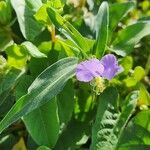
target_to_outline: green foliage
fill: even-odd
[[[138,97],[136,92],[128,96],[126,100],[124,105],[122,106],[123,108],[121,112],[120,113],[117,109],[117,100],[118,96],[117,91],[113,88],[108,88],[110,89],[106,89],[103,94],[99,97],[99,104],[97,112],[95,124],[94,124],[92,132],[92,142],[91,149],[94,150],[104,150],[109,149],[116,150],[117,144],[118,146],[118,141],[120,140],[120,136],[124,130],[126,124],[130,117],[134,111],[136,106],[137,100]]]
[[[103,56],[103,55],[105,51],[106,46],[108,37],[108,32],[109,16],[109,8],[107,2],[103,2],[100,7],[96,17],[96,42],[94,48],[94,52],[98,58]]]
[[[144,22],[140,21],[142,22],[138,22],[125,28],[126,29],[121,30],[117,38],[113,43],[113,52],[114,52],[118,55],[124,56],[132,52],[133,49],[136,44],[145,36],[146,36],[150,34],[149,25],[150,27],[150,22],[148,21],[142,21]],[[131,34],[128,34],[129,33]]]
[[[0,104],[1,106],[4,102],[5,101],[6,101],[9,96],[9,94],[15,87],[17,83],[20,79],[24,72],[25,71],[23,71],[16,69],[12,69],[10,70],[9,70],[5,76],[1,79],[0,84],[0,93],[1,99]]]
[[[77,61],[77,58],[66,58],[59,61],[53,65],[49,67],[38,76],[31,85],[28,89],[28,93],[19,99],[11,109],[2,121],[1,120],[0,127],[0,132],[1,132],[8,126],[12,123],[16,121],[21,118],[21,117],[26,115],[35,109],[39,107],[43,104],[47,102],[52,98],[58,94],[62,89],[65,83],[69,78],[73,76]]]
[[[74,106],[74,93],[73,84],[71,80],[66,84],[66,85],[61,93],[57,96],[58,110],[60,121],[62,123],[68,124],[67,123],[71,118],[73,112]],[[69,96],[68,94],[69,92]]]
[[[88,124],[86,124],[82,122],[72,120],[68,125],[64,131],[63,131],[56,144],[54,148],[54,150],[59,150],[74,149],[77,147],[77,144],[82,138],[83,137],[86,135],[88,128]]]
[[[36,149],[37,150],[51,150],[47,147],[45,146],[41,146]]]
[[[57,103],[56,99],[52,99],[52,100],[38,108],[33,111],[24,117],[23,116],[23,120],[25,124],[28,131],[32,137],[36,142],[39,145],[45,145],[49,147],[53,147],[55,144],[58,138],[59,132],[59,123],[57,107]]]
[[[25,39],[32,41],[37,35],[41,32],[42,26],[41,24],[37,23],[33,15],[34,15],[34,13],[33,9],[28,6],[30,4],[26,3],[29,1],[21,0],[23,1],[17,0],[11,0],[11,3],[16,13],[20,28],[21,31]],[[34,4],[38,4],[33,1],[31,1],[35,3],[32,5],[33,6],[35,7],[33,8],[37,8],[37,5],[34,5]]]
[[[27,42],[23,42],[22,44],[26,49],[29,54],[33,57],[39,58],[46,57],[46,55],[40,52],[37,47],[30,42],[26,41]]]
[[[51,20],[54,24],[65,36],[73,41],[77,46],[85,51],[89,50],[88,49],[87,45],[85,40],[79,32],[67,21],[57,13],[54,9],[50,7],[50,8],[47,9],[48,15],[49,16]]]
[[[96,150],[148,150],[150,146],[150,113],[149,109],[150,105],[150,78],[150,54],[149,50],[150,44],[150,3],[148,0],[136,1],[137,2],[118,0],[113,1],[95,0],[4,0],[0,0],[0,134],[0,149],[5,150],[11,149],[36,150],[83,150],[87,149]],[[112,80],[102,79],[103,83],[95,79],[89,83],[79,82],[75,76],[76,72],[77,63],[94,58],[100,59],[105,55],[111,53],[115,55],[121,68]],[[103,85],[105,90],[100,93],[95,92]],[[85,68],[90,70],[91,68]]]
[[[150,145],[150,112],[149,110],[145,110],[137,114],[137,116],[132,119],[132,120],[125,130],[125,131],[121,138],[120,143],[120,148],[119,146],[118,150],[148,150]]]
[[[9,32],[10,31],[6,31],[8,30],[4,28],[5,29],[1,28],[0,29],[0,51],[2,51],[8,46],[12,44],[13,42],[12,38]]]
[[[135,3],[133,2],[127,2],[125,3],[115,3],[110,5],[110,17],[109,15],[110,22],[109,29],[110,27],[110,32],[114,31],[116,27],[117,27],[119,22],[132,10],[135,5]]]
[[[6,53],[8,57],[8,65],[12,67],[14,67],[20,69],[24,67],[25,67],[27,60],[27,52],[19,45],[14,44],[14,45],[9,46],[6,50]]]

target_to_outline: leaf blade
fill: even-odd
[[[127,98],[122,111],[123,112],[119,112],[117,109],[117,101],[118,95],[116,89],[111,87],[107,89],[106,89],[102,95],[100,97],[101,101],[99,104],[95,123],[92,130],[92,141],[91,150],[108,150],[106,149],[116,150],[117,145],[121,135],[123,131],[128,120],[132,114],[136,106],[138,97],[138,93],[136,92],[130,94]]]
[[[63,33],[66,37],[70,39],[78,46],[85,51],[89,50],[88,49],[88,47],[85,40],[81,34],[66,20],[58,13],[51,7],[49,7],[48,9],[47,7],[47,12],[49,17],[58,30]]]
[[[150,30],[149,29],[150,25],[150,21],[140,21],[142,22],[138,22],[125,28],[126,29],[121,30],[117,38],[113,43],[113,47],[112,51],[114,52],[118,55],[125,56],[130,53],[131,53],[134,48],[135,45],[144,37],[150,34]],[[128,34],[129,33],[131,34]]]
[[[39,58],[48,57],[43,53],[39,51],[39,50],[35,45],[28,41],[26,41],[21,44],[21,45],[25,47],[28,52],[32,57]]]
[[[93,52],[96,53],[97,58],[98,58],[102,57],[105,51],[106,46],[108,38],[108,32],[109,16],[109,9],[108,4],[107,2],[103,2],[100,7],[97,15],[96,22],[96,40]]]
[[[78,59],[75,57],[71,57],[73,58],[65,58],[55,63],[43,71],[34,81],[31,85],[28,90],[28,93],[19,99],[11,109],[0,123],[0,132],[1,132],[7,127],[14,122],[23,116],[27,115],[30,112],[39,107],[50,100],[52,98],[58,94],[62,89],[64,85],[67,81],[70,78],[74,75],[74,71],[76,67]]]

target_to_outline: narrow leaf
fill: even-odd
[[[49,7],[48,9],[47,7],[47,12],[49,17],[53,23],[58,29],[61,32],[68,38],[72,40],[75,44],[85,51],[87,51],[88,47],[85,40],[81,34],[66,20],[58,13],[51,7]]]
[[[96,42],[94,48],[94,54],[96,54],[97,58],[102,57],[105,51],[105,49],[107,42],[108,36],[108,32],[109,16],[109,9],[108,4],[107,2],[103,2],[100,7],[96,18]]]
[[[27,115],[29,113],[35,109],[41,106],[50,100],[54,97],[62,90],[64,85],[70,77],[71,78],[74,74],[75,69],[78,59],[74,57],[71,58],[65,58],[55,63],[43,71],[35,80],[29,88],[27,94],[19,99],[14,105],[4,118],[0,123],[0,133],[7,127],[11,124],[16,121],[23,116]]]

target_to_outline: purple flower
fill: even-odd
[[[109,80],[113,78],[119,71],[120,69],[120,65],[119,67],[118,62],[116,58],[113,54],[110,54],[106,55],[100,60],[94,58],[94,59],[87,60],[82,62],[79,64],[78,65],[76,69],[76,76],[79,81],[88,82],[92,80],[94,79],[92,78],[98,77],[99,77],[99,76]]]
[[[104,71],[104,67],[98,59],[89,59],[91,60],[87,60],[83,62],[82,62],[79,64],[78,65],[76,69],[76,76],[79,81],[89,82],[90,81],[94,78],[102,75],[103,71]]]

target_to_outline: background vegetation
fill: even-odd
[[[107,2],[102,0],[4,0],[0,0],[0,121],[0,150],[12,150],[47,150],[51,149],[58,150],[84,150],[88,149],[95,150],[146,150],[150,149],[150,98],[149,94],[150,90],[150,49],[150,4],[149,0],[128,1],[124,0],[108,0]],[[119,61],[119,64],[123,67],[123,71],[108,83],[105,91],[97,96],[89,83],[83,83],[76,80],[74,73],[77,63],[95,55],[98,59],[108,53],[112,53],[116,55]]]

